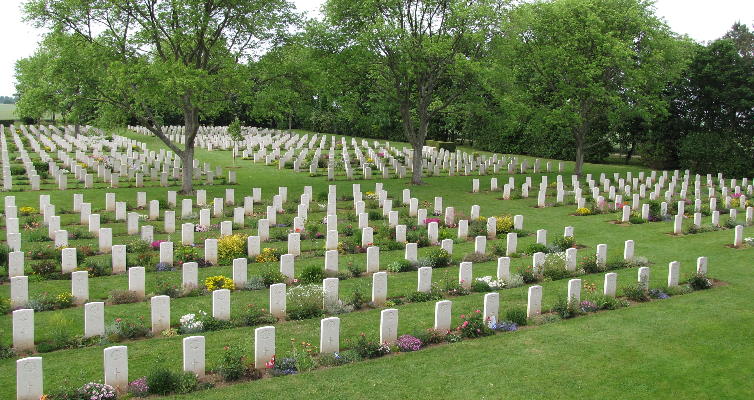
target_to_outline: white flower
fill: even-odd
[[[482,277],[476,278],[477,281],[481,281],[486,283],[490,288],[495,289],[500,289],[504,287],[505,285],[505,281],[496,279],[491,276],[484,276]]]

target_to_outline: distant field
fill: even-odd
[[[17,118],[15,114],[15,108],[16,108],[15,104],[0,104],[0,120],[14,120]]]

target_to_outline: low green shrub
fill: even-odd
[[[108,298],[108,302],[112,304],[124,304],[135,303],[141,301],[141,299],[137,292],[128,290],[112,290]]]
[[[426,260],[421,264],[424,266],[429,266],[433,268],[439,268],[446,267],[450,265],[452,261],[451,255],[444,249],[440,247],[434,247],[428,251],[423,260]]]
[[[299,277],[299,281],[304,285],[311,284],[321,284],[326,277],[325,271],[318,265],[308,265],[304,267]]]
[[[522,308],[513,308],[508,310],[507,309],[505,316],[505,320],[513,322],[520,326],[523,326],[527,324],[527,314],[526,309]]]
[[[387,265],[386,270],[390,272],[407,272],[413,270],[413,266],[410,261],[403,259],[399,260],[396,260]]]
[[[306,285],[296,286],[288,290],[286,301],[286,310],[288,318],[292,320],[301,320],[311,318],[320,317],[323,313],[323,300],[322,285]]]
[[[712,281],[708,278],[707,278],[705,274],[699,273],[695,273],[690,276],[686,281],[693,290],[703,290],[708,289],[712,287]]]
[[[223,380],[227,382],[240,380],[247,372],[247,366],[243,352],[239,347],[233,346],[228,347],[226,346],[222,354],[217,368],[217,372]]]
[[[623,295],[628,299],[633,301],[640,302],[645,302],[651,300],[647,289],[643,286],[639,284],[635,284],[637,285],[626,286],[622,288]]]
[[[538,252],[547,253],[548,253],[548,249],[549,250],[547,246],[539,243],[533,243],[529,245],[528,245],[524,251],[524,254],[531,255],[532,255]]]

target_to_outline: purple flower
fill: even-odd
[[[491,327],[493,330],[507,332],[515,331],[518,329],[518,325],[516,323],[509,321],[502,321],[498,323],[496,323],[492,326]]]
[[[593,312],[598,310],[598,307],[593,302],[586,300],[580,303],[580,305],[581,311],[586,313],[589,312]]]
[[[402,335],[397,339],[396,344],[401,351],[407,352],[412,351],[416,351],[420,350],[423,344],[421,340],[411,335]]]

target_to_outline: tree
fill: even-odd
[[[78,37],[58,31],[53,31],[45,37],[39,48],[31,57],[17,61],[16,65],[17,93],[21,96],[18,105],[18,116],[40,121],[48,112],[54,117],[59,113],[65,122],[74,123],[77,134],[81,124],[95,120],[95,104],[88,99],[94,92],[97,73],[91,70],[93,56],[90,44]]]
[[[375,54],[376,58],[375,72],[382,78],[382,89],[398,107],[405,137],[413,147],[413,185],[422,183],[422,152],[430,121],[439,113],[451,105],[463,90],[463,80],[468,77],[468,64],[478,61],[483,56],[485,47],[500,15],[501,4],[493,0],[328,0],[324,7],[327,20],[337,28],[353,37],[356,44],[363,46]]]
[[[595,147],[609,145],[609,132],[618,128],[630,116],[643,115],[649,118],[664,109],[661,93],[666,84],[679,74],[684,64],[684,60],[668,27],[653,14],[651,2],[644,0],[561,0],[554,2],[537,2],[524,4],[515,9],[500,44],[499,56],[502,64],[513,70],[516,83],[523,91],[520,98],[532,109],[538,108],[547,112],[548,123],[568,130],[573,140],[576,175],[581,174],[586,152]]]
[[[736,41],[731,38],[717,40],[705,46],[699,46],[690,64],[682,76],[667,88],[667,95],[671,106],[667,116],[653,124],[650,135],[643,146],[655,162],[664,166],[687,168],[700,173],[722,173],[735,176],[747,176],[754,172],[754,168],[749,161],[754,158],[754,58],[745,55]]]
[[[737,21],[723,37],[723,39],[729,39],[733,41],[741,57],[748,58],[754,58],[754,31],[749,30],[748,26]]]
[[[182,194],[193,192],[194,142],[200,126],[200,118],[218,113],[226,100],[245,87],[239,62],[248,60],[262,42],[280,34],[293,19],[292,6],[287,0],[92,0],[29,0],[24,6],[27,19],[42,27],[58,29],[84,40],[96,49],[96,63],[90,66],[96,71],[105,71],[89,99],[137,120],[181,158],[183,166]],[[185,143],[182,148],[162,131],[164,115],[176,112],[183,114]]]

